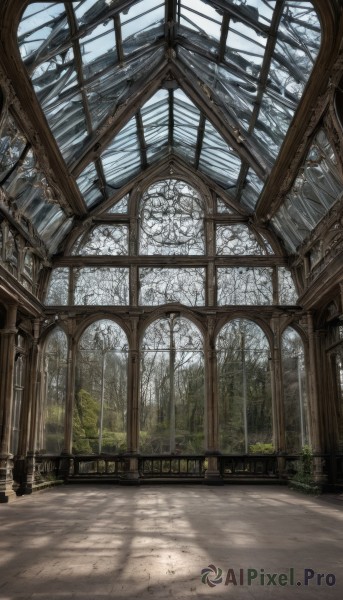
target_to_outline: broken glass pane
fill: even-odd
[[[301,242],[307,238],[310,233],[340,197],[343,183],[343,179],[337,168],[334,153],[325,133],[321,130],[314,139],[303,166],[300,170],[291,190],[287,195],[284,203],[272,220],[273,225],[284,238],[288,248],[293,250],[297,248]]]
[[[244,184],[243,190],[241,196],[241,203],[249,209],[254,210],[256,206],[259,197],[264,185],[264,183],[256,174],[253,169],[249,168]]]
[[[227,267],[227,268],[217,268],[218,294],[218,305],[267,305],[273,303],[272,269],[268,267],[262,267],[258,268],[252,267]]]
[[[17,164],[27,144],[27,141],[22,132],[19,130],[14,121],[8,114],[7,118],[3,120],[3,126],[0,132],[0,181],[3,185],[3,181]]]
[[[221,19],[217,11],[207,3],[205,3],[200,0],[181,0],[180,4],[179,15],[181,25],[211,37],[218,41],[220,40],[221,23]]]
[[[205,269],[201,268],[147,268],[139,268],[140,280],[140,305],[149,305],[153,306],[175,302],[179,302],[188,306],[201,306],[205,304]]]
[[[98,174],[95,167],[93,163],[90,163],[77,179],[77,183],[86,203],[89,208],[95,203],[104,197],[98,186],[99,182]]]

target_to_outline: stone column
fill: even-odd
[[[274,315],[271,320],[271,325],[273,332],[273,343],[271,361],[271,376],[272,398],[273,432],[273,443],[275,450],[278,454],[278,468],[279,476],[282,477],[285,470],[285,460],[282,454],[286,452],[285,433],[285,423],[284,410],[283,387],[282,362],[281,340],[280,323],[280,315]]]
[[[215,323],[215,317],[208,317],[207,329],[205,341],[205,441],[206,447],[205,454],[207,458],[207,469],[205,475],[205,483],[209,485],[217,485],[223,483],[220,476],[218,460],[219,450],[219,429],[218,406],[217,379],[217,359],[215,347],[215,339],[214,335]]]
[[[68,327],[68,338],[66,385],[66,401],[64,423],[64,446],[59,465],[59,478],[66,479],[72,471],[73,463],[72,449],[73,437],[73,418],[75,391],[75,376],[77,352],[77,345],[74,336],[75,324],[73,320],[70,320],[67,325]]]
[[[131,335],[128,370],[128,399],[127,422],[127,437],[128,459],[128,469],[122,482],[128,485],[136,485],[139,483],[138,460],[139,438],[139,387],[140,365],[140,358],[138,334],[138,330],[139,316],[130,316]]]
[[[33,337],[28,354],[28,359],[25,372],[25,392],[21,418],[21,430],[18,451],[18,456],[25,464],[25,476],[21,482],[19,490],[17,492],[18,495],[31,493],[34,481],[34,451],[29,447],[29,443],[31,435],[32,419],[33,408],[39,397],[39,354],[38,343],[40,328],[40,319],[33,320]],[[36,434],[35,438],[37,441],[37,434],[39,423],[37,418],[35,429]]]
[[[319,454],[323,451],[321,441],[319,421],[318,392],[318,374],[320,367],[317,360],[316,353],[316,333],[314,330],[313,314],[309,311],[307,315],[308,335],[309,345],[308,349],[309,355],[309,375],[308,379],[309,393],[309,411],[310,417],[309,421],[310,431],[310,439],[313,452]],[[322,460],[317,458],[314,462],[314,472],[315,480],[319,482],[323,479],[322,470]]]
[[[0,386],[0,502],[8,502],[15,498],[15,494],[13,490],[13,457],[10,451],[11,433],[13,402],[13,390],[15,347],[16,324],[17,312],[17,305],[8,305],[7,310],[6,326],[0,333],[1,337],[0,354],[0,371],[1,375]]]

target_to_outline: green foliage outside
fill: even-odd
[[[313,454],[312,449],[309,445],[305,445],[302,449],[300,454],[300,458],[296,464],[297,472],[293,479],[295,481],[308,485],[312,485],[314,482]]]
[[[76,395],[73,416],[73,453],[78,454],[94,454],[98,453],[99,447],[99,432],[100,410],[100,405],[98,401],[94,399],[92,395],[84,389],[80,389]],[[115,453],[124,451],[126,448],[126,433],[113,431],[104,427],[102,438],[102,452],[107,453]]]
[[[271,454],[275,452],[275,450],[273,444],[269,443],[257,443],[249,446],[249,452],[252,454]]]
[[[99,430],[98,426],[100,409],[99,404],[86,390],[82,389],[76,394],[73,416],[73,453],[96,453],[98,448],[98,440]]]

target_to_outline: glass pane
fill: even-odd
[[[255,324],[242,318],[231,322],[222,329],[217,340],[218,383],[219,403],[219,429],[220,449],[223,453],[238,454],[261,454],[273,452],[273,428],[271,394],[271,386],[269,362],[270,353],[268,341],[262,330]]]
[[[289,269],[282,267],[278,267],[279,296],[279,303],[292,305],[296,304],[298,297],[293,280],[292,275]]]
[[[164,180],[153,185],[145,192],[141,200],[140,219],[140,254],[169,254],[173,255],[192,254],[196,255],[204,253],[204,225],[203,221],[204,213],[203,202],[197,191],[186,183],[178,180]]]
[[[285,424],[286,450],[290,453],[298,453],[304,445],[308,443],[308,427],[307,423],[308,417],[307,411],[306,376],[303,344],[298,333],[289,327],[283,334],[282,339],[282,361],[284,398]]]
[[[76,255],[128,255],[128,227],[125,225],[112,225],[108,224],[98,226],[87,232],[81,235],[73,247],[71,254]]]
[[[273,303],[272,269],[268,267],[255,268],[253,267],[230,267],[226,268],[217,268],[218,290],[218,305],[267,305]]]
[[[199,268],[139,268],[140,278],[140,304],[154,306],[167,303],[178,302],[190,306],[200,306],[205,304],[205,269]]]
[[[111,320],[102,320],[94,323],[87,328],[81,337],[78,345],[76,389],[75,402],[73,416],[73,452],[77,454],[102,453],[116,453],[125,451],[127,446],[126,437],[127,405],[127,366],[128,348],[126,336],[120,327]]]
[[[56,268],[52,270],[50,278],[46,299],[45,303],[48,305],[64,305],[68,304],[69,271],[69,268]]]
[[[46,345],[44,354],[45,368],[44,372],[46,389],[44,418],[43,422],[44,426],[44,450],[48,453],[61,453],[65,447],[64,444],[64,424],[66,395],[68,346],[66,334],[61,329],[56,329],[53,333],[49,335]]]
[[[108,267],[94,268],[84,268],[74,269],[74,278],[75,282],[74,301],[75,305],[129,305],[129,269]]]
[[[283,205],[272,220],[272,224],[286,241],[287,246],[293,250],[298,247],[300,243],[308,237],[311,232],[340,197],[343,183],[343,178],[337,167],[335,155],[325,133],[321,129],[312,144],[305,161]]]
[[[195,30],[212,37],[218,41],[220,40],[221,23],[221,19],[217,11],[207,3],[206,4],[200,0],[181,0],[180,19],[181,26],[182,25]]]
[[[129,193],[127,195],[116,203],[113,207],[108,210],[108,214],[124,214],[128,212]]]
[[[147,328],[142,343],[140,390],[140,451],[149,454],[173,453],[178,454],[203,452],[204,436],[204,364],[202,348],[202,339],[199,331],[191,322],[172,313],[168,318],[155,322]]]
[[[87,205],[89,207],[91,206],[103,197],[103,196],[98,186],[99,184],[99,180],[97,172],[95,167],[93,163],[90,163],[77,179],[77,183]]]
[[[217,226],[216,231],[216,240],[217,254],[220,255],[224,254],[233,255],[261,255],[266,254],[266,252],[257,240],[255,236],[251,231],[248,226],[241,224],[236,225],[222,226]]]

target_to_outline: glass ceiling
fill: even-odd
[[[248,209],[253,209],[269,172],[277,156],[319,51],[320,31],[318,19],[311,2],[286,0],[179,0],[175,3],[144,0],[134,2],[105,0],[84,0],[77,2],[31,2],[24,12],[18,30],[20,52],[49,125],[64,158],[76,180],[88,207],[101,202],[147,167],[168,155],[174,154],[227,190]],[[166,48],[172,49],[168,66],[149,97],[139,102],[139,92],[166,61]],[[124,103],[127,108],[121,126],[116,122],[116,112]],[[90,151],[96,139],[99,149],[96,160]],[[217,112],[222,125],[219,129],[214,116]],[[111,139],[109,121],[116,132]],[[137,101],[131,107],[131,98]]]
[[[175,157],[223,189],[248,212],[253,212],[264,185],[277,157],[319,52],[321,36],[319,21],[312,2],[289,0],[131,0],[31,1],[23,13],[18,30],[18,43],[22,59],[46,119],[70,174],[76,182],[86,206],[90,209],[108,200],[141,172],[163,160]],[[64,235],[73,223],[49,198],[43,176],[36,170],[34,217],[38,228],[42,212],[49,215],[51,223],[42,234],[47,242],[55,228],[63,226]],[[27,171],[32,173],[33,161],[29,147],[26,153]],[[275,229],[282,230],[281,210],[274,224]],[[15,186],[15,169],[5,185]]]

